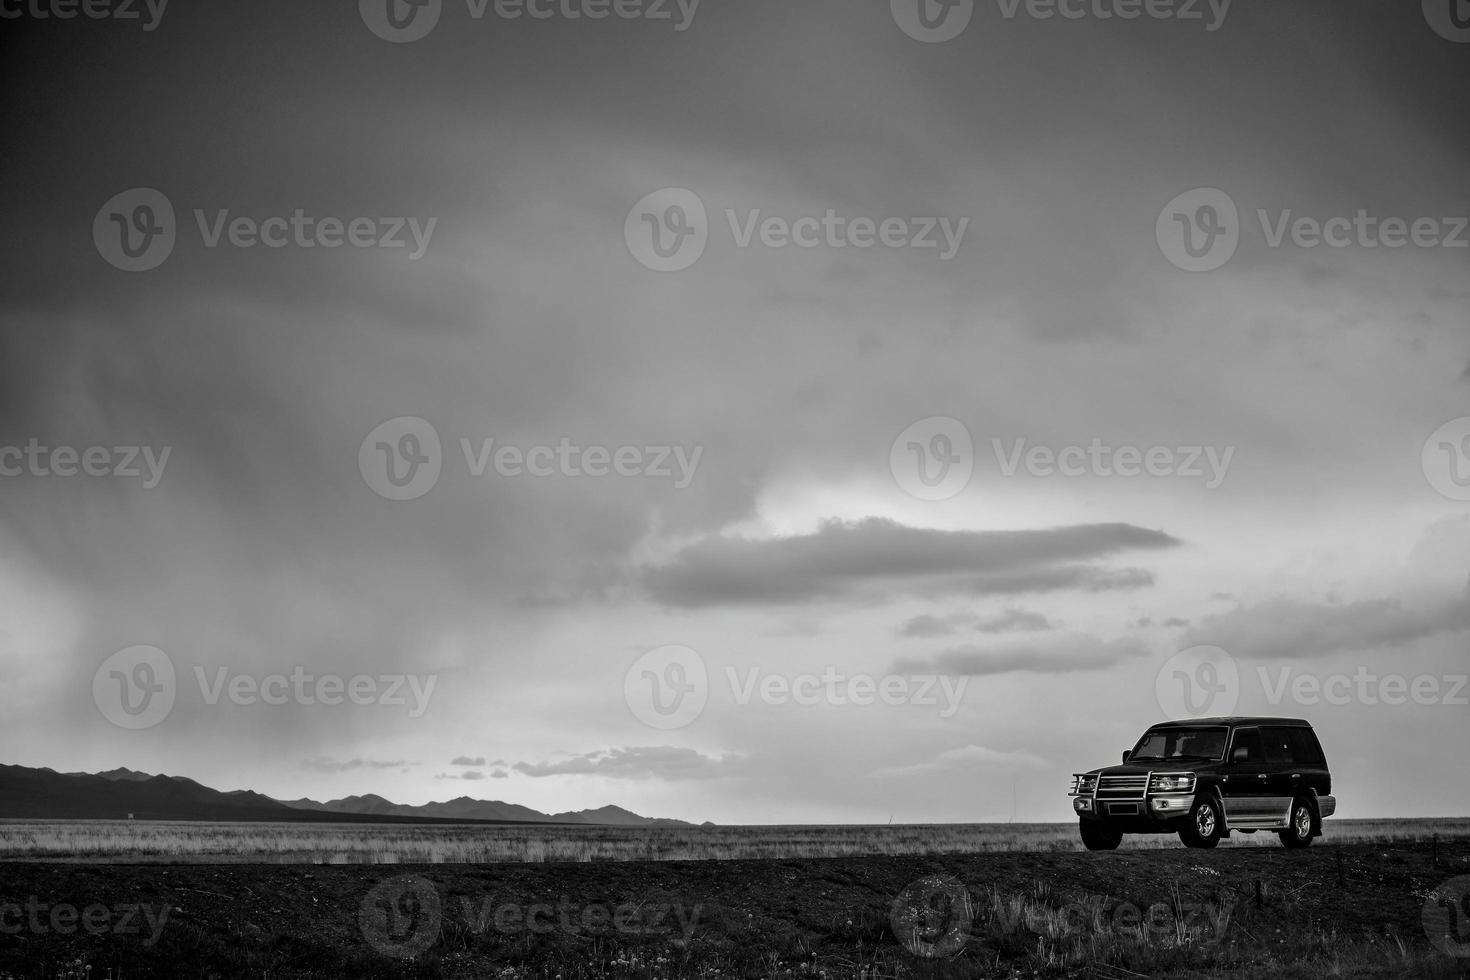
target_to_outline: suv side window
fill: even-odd
[[[1295,762],[1294,745],[1291,737],[1293,729],[1278,727],[1266,727],[1261,730],[1265,751],[1265,761],[1271,766],[1289,766]]]
[[[1297,765],[1316,766],[1325,765],[1325,758],[1319,743],[1312,729],[1303,727],[1287,729],[1293,762]]]
[[[1238,751],[1242,749],[1246,750],[1246,758],[1242,761],[1252,764],[1260,764],[1265,761],[1264,748],[1261,735],[1258,729],[1238,729],[1235,734],[1230,757],[1233,762]]]

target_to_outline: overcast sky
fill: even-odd
[[[1113,762],[1146,726],[1172,715],[1179,675],[1206,683],[1194,706],[1311,718],[1332,762],[1341,816],[1465,815],[1470,656],[1470,370],[1470,96],[1462,82],[1470,47],[1412,3],[1243,2],[1193,18],[1035,17],[1023,5],[976,0],[962,32],[940,42],[900,0],[724,0],[618,8],[668,16],[571,18],[583,0],[514,19],[446,0],[426,36],[395,40],[373,3],[302,4],[173,4],[135,20],[6,20],[0,353],[0,488],[0,761],[89,772],[123,765],[286,798],[374,792],[409,803],[467,795],[557,811],[615,803],[643,813],[718,823],[1069,820],[1068,775]],[[108,657],[141,645],[162,650],[176,674],[165,716],[131,729],[104,702],[161,676]],[[359,705],[251,700],[249,685],[296,673],[373,680],[381,700]],[[906,703],[855,704],[812,682],[827,673],[908,692]],[[1300,218],[1336,223],[1337,244],[1318,242]]]

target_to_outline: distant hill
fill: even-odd
[[[0,765],[0,817],[43,819],[126,819],[131,815],[138,819],[255,821],[292,819],[293,810],[267,797],[251,792],[221,793],[184,777],[154,776],[118,769],[106,774],[60,773],[50,769]]]
[[[0,764],[0,818],[39,819],[104,819],[313,822],[431,823],[568,824],[619,826],[693,826],[683,821],[643,817],[615,806],[549,815],[517,804],[460,798],[416,806],[397,804],[371,793],[321,803],[307,799],[280,801],[249,790],[218,791],[184,777],[150,774],[119,767],[99,774],[61,773],[51,769]]]
[[[377,795],[370,794],[320,802],[308,799],[282,801],[287,806],[312,812],[384,815],[422,819],[463,820],[528,823],[549,823],[639,827],[656,826],[693,826],[689,822],[667,818],[648,818],[609,804],[599,809],[548,814],[520,805],[497,801],[477,800],[462,796],[446,802],[433,802],[421,805],[395,804]]]

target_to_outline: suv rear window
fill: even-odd
[[[1293,755],[1290,737],[1291,729],[1280,727],[1265,727],[1260,730],[1265,751],[1265,761],[1270,765],[1277,766],[1290,765],[1293,761]]]
[[[1325,758],[1319,743],[1312,729],[1303,727],[1294,727],[1280,730],[1285,733],[1290,754],[1287,761],[1299,765],[1325,765]]]

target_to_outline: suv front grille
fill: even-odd
[[[1125,800],[1140,801],[1144,799],[1148,782],[1148,775],[1102,775],[1099,780],[1096,796],[1098,800]]]

